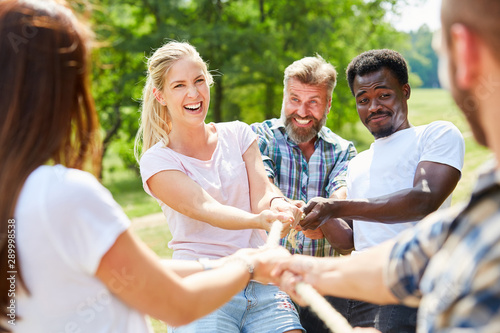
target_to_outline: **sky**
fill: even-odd
[[[426,24],[429,26],[432,31],[440,29],[440,10],[441,0],[408,0],[409,5],[401,7],[401,17],[389,17],[390,20],[398,30],[407,32],[418,29],[421,25]]]

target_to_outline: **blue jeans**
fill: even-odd
[[[281,333],[296,329],[304,330],[300,324],[297,310],[295,306],[288,295],[275,286],[269,285],[263,285],[256,282],[250,282],[245,289],[232,298],[229,302],[217,310],[206,316],[190,324],[183,326],[174,328],[170,327],[168,329],[169,333],[254,333],[258,332],[267,333]]]
[[[416,329],[417,309],[399,305],[386,305],[382,306],[360,301],[339,298],[327,296],[326,298],[333,307],[346,318],[352,327],[373,327],[384,333],[414,333]],[[306,331],[312,333],[330,333],[321,320],[307,308],[300,308],[300,314],[301,322]]]

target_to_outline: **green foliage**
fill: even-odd
[[[327,124],[336,130],[344,124],[356,121],[357,116],[345,80],[344,70],[353,57],[367,49],[387,47],[395,48],[404,41],[404,35],[395,31],[385,20],[385,14],[395,6],[396,0],[260,0],[256,1],[234,0],[139,0],[89,0],[93,5],[91,19],[100,47],[94,50],[93,89],[105,136],[105,150],[113,142],[118,142],[119,148],[116,152],[130,168],[137,168],[130,154],[138,124],[141,94],[146,69],[145,59],[151,51],[170,39],[189,41],[198,49],[203,58],[209,62],[210,69],[218,72],[212,92],[208,121],[225,121],[240,119],[250,122],[261,121],[267,118],[279,116],[282,102],[282,82],[284,68],[294,61],[303,57],[319,54],[336,66],[339,73],[339,83],[335,91],[333,104]]]
[[[142,187],[142,181],[135,171],[128,169],[120,157],[115,151],[117,150],[113,143],[107,153],[103,161],[104,172],[103,177],[103,185],[110,190],[114,198],[124,210],[129,218],[133,218],[160,212],[162,212],[156,200],[146,194]]]
[[[421,86],[425,88],[436,88],[440,87],[437,73],[438,61],[437,55],[432,48],[432,43],[433,33],[427,25],[422,25],[417,31],[413,31],[408,34],[408,39],[409,37],[411,47],[401,52],[406,59],[412,72],[420,77]]]

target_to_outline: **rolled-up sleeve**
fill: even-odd
[[[256,133],[258,137],[257,140],[268,179],[269,178],[275,179],[276,175],[276,166],[274,161],[269,155],[269,147],[272,147],[270,140],[273,140],[274,138],[271,133],[269,128],[265,126],[266,124],[257,123],[250,125],[251,129]]]

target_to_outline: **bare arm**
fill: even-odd
[[[191,275],[183,279],[171,269],[166,269],[151,250],[127,230],[118,237],[115,243],[103,257],[97,270],[96,275],[107,287],[114,294],[124,302],[137,310],[176,326],[186,324],[209,313],[226,302],[247,284],[250,274],[245,266],[237,263],[225,265],[219,269]],[[193,273],[202,269],[197,262],[186,263],[184,267],[178,262],[173,264],[172,268],[180,270],[182,274]]]
[[[279,283],[281,288],[302,304],[301,298],[295,293],[295,284],[301,280],[312,285],[320,294],[361,300],[378,304],[386,304],[397,303],[397,300],[384,282],[383,271],[388,261],[390,252],[394,244],[390,241],[356,255],[339,258],[324,258],[296,255],[282,260],[275,267],[272,274],[275,278],[275,283]],[[287,271],[294,274],[286,274]]]
[[[182,172],[173,170],[159,172],[152,176],[147,182],[152,192],[161,200],[170,207],[182,214],[194,219],[205,222],[224,229],[236,230],[245,229],[260,229],[269,230],[272,222],[277,219],[281,220],[288,221],[290,217],[283,214],[277,214],[267,210],[257,214],[248,212],[234,207],[221,204],[206,192],[203,188]]]
[[[305,229],[316,228],[328,219],[334,217],[341,217],[347,219],[354,219],[387,223],[396,223],[421,219],[438,208],[453,191],[460,178],[460,171],[448,165],[431,162],[420,162],[417,167],[413,187],[380,197],[358,200],[345,200],[316,198],[311,200],[304,210],[308,215],[300,224]]]
[[[352,221],[339,218],[329,218],[320,227],[314,230],[309,229],[303,231],[306,236],[313,239],[326,238],[332,247],[338,252],[345,255],[351,253],[354,247],[352,228]],[[346,187],[342,187],[332,194],[330,198],[342,199],[346,198]]]
[[[270,209],[275,212],[279,212],[290,217],[287,221],[282,220],[284,224],[281,236],[283,238],[289,231],[291,226],[298,223],[303,212],[297,206],[292,203],[282,199],[272,199],[278,197],[284,197],[281,191],[274,183],[272,179],[268,178],[262,161],[262,157],[256,141],[252,144],[243,155],[247,171],[249,182],[252,212],[257,213],[265,209]],[[271,201],[272,200],[272,208]]]
[[[350,253],[354,250],[354,246],[352,225],[351,225],[343,219],[339,218],[334,218],[326,220],[319,228],[332,247],[341,254],[345,255]]]
[[[273,197],[282,196],[281,191],[273,184],[269,180],[266,174],[259,149],[256,140],[252,144],[243,155],[243,160],[245,161],[249,182],[251,202],[252,212],[257,213],[265,209],[270,209],[270,202]]]

